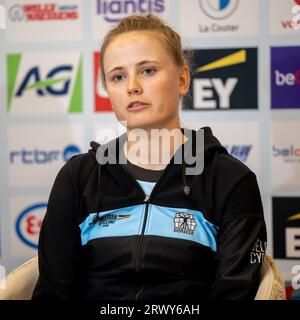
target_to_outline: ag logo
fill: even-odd
[[[224,19],[230,16],[236,9],[238,5],[239,0],[199,0],[199,3],[201,8],[205,14],[211,18],[216,19]]]
[[[82,112],[82,58],[80,53],[75,52],[69,53],[42,53],[8,54],[7,59],[7,96],[8,109],[11,113],[30,114],[42,113],[47,115],[57,113],[78,112]]]
[[[193,214],[188,213],[184,212],[177,212],[174,218],[174,232],[178,232],[185,233],[191,235],[193,235],[196,227],[197,225],[195,220]]]
[[[16,232],[21,241],[26,245],[32,248],[36,249],[38,246],[38,239],[44,215],[46,211],[47,203],[37,203],[26,208],[20,213],[16,221]]]
[[[44,80],[41,79],[41,73],[40,68],[36,66],[30,69],[25,76],[18,89],[15,96],[22,96],[27,91],[32,90],[36,91],[37,95],[41,96],[45,96],[46,94],[55,95],[64,95],[68,93],[70,85],[71,77],[67,75],[72,71],[72,65],[66,65],[62,66],[59,66],[49,71],[46,75]]]

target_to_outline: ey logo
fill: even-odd
[[[285,229],[286,243],[286,256],[289,257],[295,257],[299,258],[300,256],[300,228],[298,227],[286,227]],[[300,213],[290,215],[287,219],[288,222],[295,222],[300,220]]]
[[[238,82],[238,77],[229,77],[223,82],[221,78],[207,78],[195,79],[193,85],[194,85],[195,99],[195,106],[200,106],[206,109],[216,109],[218,103],[220,109],[228,109],[230,106],[230,97]],[[204,72],[218,69],[243,63],[247,62],[246,61],[246,50],[241,50],[217,60],[211,63],[205,65],[196,69],[196,73],[204,73]],[[214,99],[214,92],[217,96],[217,99]]]

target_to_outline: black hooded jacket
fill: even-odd
[[[58,173],[51,192],[39,239],[39,277],[32,299],[80,299],[87,300],[156,299],[189,300],[200,301],[208,299],[254,299],[258,286],[260,268],[266,248],[266,231],[260,194],[255,174],[241,162],[229,155],[206,126],[204,130],[204,171],[199,175],[186,175],[187,163],[177,164],[172,158],[150,194],[146,195],[138,183],[119,163],[119,152],[110,157],[112,161],[99,165],[97,149],[100,145],[92,142],[88,153],[72,157]],[[192,149],[187,152],[194,152],[196,131],[192,131]],[[186,152],[186,142],[175,152]],[[114,140],[117,147],[124,135]],[[108,149],[104,155],[110,156]]]

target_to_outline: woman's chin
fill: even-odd
[[[136,129],[146,129],[144,130],[155,127],[154,123],[146,120],[142,120],[144,121],[127,121],[127,129],[131,130]]]

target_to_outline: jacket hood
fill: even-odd
[[[216,137],[214,136],[210,127],[203,127],[197,130],[189,129],[180,129],[184,132],[189,132],[192,137],[191,145],[193,152],[201,149],[196,149],[196,137],[199,137],[201,132],[204,134],[204,155],[205,159],[210,158],[217,153],[223,153],[228,154],[227,150],[223,147]],[[126,137],[126,132],[120,136],[110,141],[105,144],[101,145],[101,148],[108,150],[113,150],[114,148],[110,149],[113,144],[117,145],[120,143],[125,141]],[[94,141],[90,143],[91,148],[88,153],[97,160],[97,152],[100,144]],[[114,158],[118,158],[118,153],[110,155]],[[190,149],[187,150],[190,151]]]
[[[209,127],[204,127],[197,130],[182,128],[182,132],[186,135],[188,139],[176,152],[170,162],[170,164],[174,163],[175,155],[182,155],[181,167],[182,183],[182,189],[186,196],[189,196],[191,188],[187,180],[187,175],[196,175],[193,173],[189,173],[189,167],[192,172],[197,172],[196,174],[201,174],[203,171],[205,162],[211,161],[216,154],[228,154],[227,150],[225,149],[214,135]],[[100,185],[101,179],[101,174],[102,166],[106,164],[108,160],[110,163],[117,164],[121,159],[120,157],[125,155],[123,153],[119,154],[119,145],[124,143],[126,140],[126,133],[102,145],[94,141],[90,143],[91,148],[88,153],[98,162],[98,175],[97,182],[99,191],[98,202],[98,209],[100,207],[102,196]],[[100,217],[96,214],[95,220],[91,223],[96,223]],[[124,157],[122,160],[126,164],[126,160]],[[201,168],[196,169],[199,164]]]

